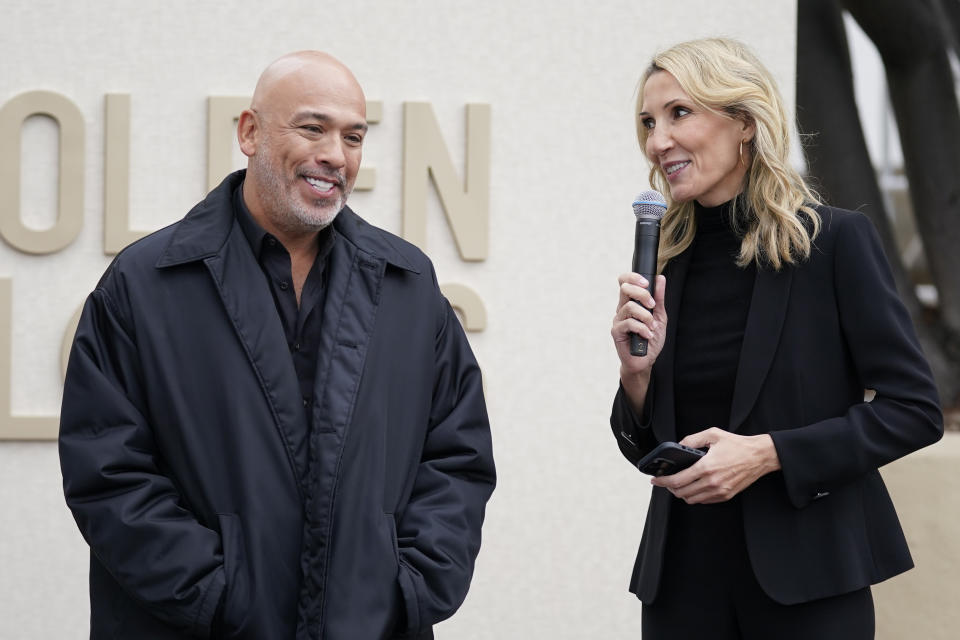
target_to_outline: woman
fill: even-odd
[[[875,230],[864,215],[823,206],[789,163],[789,123],[772,76],[743,45],[724,38],[681,43],[656,56],[640,81],[637,136],[651,164],[650,183],[665,193],[669,205],[662,221],[656,296],[649,295],[639,274],[622,274],[618,307],[611,331],[622,368],[611,421],[621,452],[634,464],[659,442],[672,441],[709,451],[689,469],[651,480],[654,487],[630,589],[643,601],[643,638],[852,638],[873,638],[874,616],[870,585],[909,569],[913,564],[878,467],[941,438],[942,416],[934,384],[905,309],[899,300]],[[630,356],[630,332],[649,340],[647,356]],[[864,401],[866,388],[876,392],[871,402]]]

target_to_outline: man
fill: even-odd
[[[277,60],[261,75],[251,105],[240,117],[237,135],[249,169],[230,175],[181,221],[128,247],[115,259],[86,303],[76,336],[65,383],[60,438],[60,456],[67,502],[90,548],[91,638],[173,638],[325,639],[432,638],[431,625],[453,614],[465,597],[479,545],[484,509],[496,481],[479,370],[457,319],[438,289],[430,260],[411,245],[364,222],[344,204],[356,179],[366,127],[364,94],[349,70],[327,54],[300,51]]]

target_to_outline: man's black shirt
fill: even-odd
[[[336,232],[331,224],[319,232],[319,250],[302,289],[300,304],[298,308],[293,282],[290,255],[281,242],[274,236],[266,231],[255,221],[243,200],[241,183],[234,193],[233,202],[238,222],[269,284],[283,328],[296,372],[309,424],[313,423],[312,406],[321,330],[322,313],[326,290],[326,267],[331,248],[336,240]]]

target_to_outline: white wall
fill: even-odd
[[[478,263],[461,262],[435,196],[431,196],[428,247],[442,280],[466,283],[484,298],[489,328],[470,336],[486,377],[500,481],[491,503],[473,589],[459,614],[436,629],[439,639],[606,638],[639,637],[640,603],[625,591],[647,504],[648,484],[620,456],[606,424],[618,370],[608,333],[617,295],[616,275],[629,267],[633,225],[629,202],[646,184],[647,170],[633,133],[633,93],[638,76],[654,51],[677,41],[705,35],[730,35],[748,42],[773,70],[790,105],[794,94],[795,2],[788,0],[668,3],[649,0],[578,2],[496,0],[474,1],[233,2],[6,0],[0,13],[0,106],[23,92],[43,88],[62,93],[79,106],[86,123],[85,223],[79,239],[61,253],[29,256],[0,241],[0,277],[13,279],[12,408],[17,415],[56,415],[61,391],[58,350],[69,318],[110,260],[102,253],[104,93],[120,92],[132,95],[131,206],[133,227],[155,229],[178,218],[204,194],[207,95],[249,95],[261,69],[280,54],[302,48],[327,49],[353,69],[370,98],[384,101],[384,117],[367,138],[364,163],[377,169],[377,187],[353,196],[351,205],[371,222],[400,233],[403,101],[431,101],[455,161],[462,174],[465,103],[490,103],[493,112],[489,259]],[[0,638],[87,638],[86,551],[62,498],[56,448],[53,442],[0,443]],[[23,127],[22,219],[38,229],[55,221],[56,130],[48,121],[34,117]]]

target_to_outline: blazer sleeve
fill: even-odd
[[[406,627],[404,637],[418,637],[432,625],[452,615],[466,597],[480,545],[485,506],[495,486],[495,472],[489,423],[485,405],[481,374],[460,324],[449,304],[441,297],[442,309],[435,344],[435,371],[430,420],[411,495],[397,522],[398,549],[400,558],[399,582],[405,605]]]
[[[863,388],[875,391],[874,399],[853,404],[845,414],[797,428],[771,432],[781,463],[783,475],[791,502],[800,509],[830,491],[915,450],[937,441],[943,434],[943,419],[932,374],[919,345],[910,316],[899,297],[876,230],[866,217],[858,214],[832,218],[838,227],[833,256],[835,297],[841,330],[855,371]]]
[[[76,334],[65,379],[59,439],[60,460],[66,501],[92,553],[125,591],[158,618],[190,634],[207,638],[225,586],[220,534],[203,526],[181,503],[176,486],[164,473],[144,407],[146,403],[134,340],[117,306],[100,288],[87,299]]]
[[[642,414],[638,415],[634,410],[621,384],[614,398],[610,421],[612,431],[621,452],[632,465],[636,466],[640,459],[655,447],[657,443],[651,427],[653,408],[653,393],[654,381],[652,378],[648,389]]]

